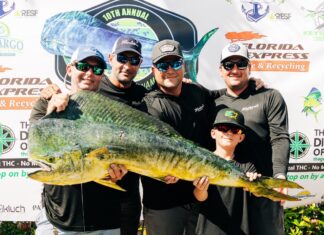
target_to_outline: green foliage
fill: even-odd
[[[324,203],[320,204],[312,204],[307,206],[291,208],[285,209],[285,233],[288,235],[311,235],[324,234]]]
[[[32,222],[11,222],[8,221],[4,222],[0,222],[0,235],[33,235],[35,230],[35,224]]]

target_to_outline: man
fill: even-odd
[[[53,234],[73,234],[114,235],[120,235],[120,196],[121,192],[101,185],[93,182],[76,185],[66,186],[44,185],[42,196],[42,203],[44,207],[36,221],[37,228],[35,233],[40,235]],[[67,65],[66,70],[67,74],[71,77],[71,94],[81,90],[97,91],[105,69],[106,65],[103,55],[96,49],[92,47],[79,47],[72,55],[70,64]],[[30,124],[56,109],[64,109],[67,104],[66,94],[58,94],[52,96],[50,102],[43,98],[39,99],[34,106],[30,118]],[[122,178],[127,172],[123,166],[112,165],[108,171],[111,177],[115,181]]]
[[[140,67],[142,61],[141,50],[142,44],[132,37],[124,36],[116,40],[112,52],[108,57],[111,68],[111,74],[108,79],[106,76],[102,81],[99,92],[100,93],[112,99],[129,105],[135,108],[138,108],[143,98],[147,91],[144,87],[137,84],[133,81]],[[141,212],[141,201],[139,189],[139,175],[129,172],[125,176],[118,184],[128,191],[124,192],[121,196],[121,235],[137,235]]]
[[[132,37],[122,36],[116,40],[111,53],[108,57],[109,62],[111,66],[111,73],[109,77],[104,77],[101,82],[98,92],[112,99],[129,105],[137,109],[147,91],[144,87],[137,84],[133,81],[140,67],[142,61],[141,50],[142,46],[140,42]],[[129,172],[118,184],[128,191],[120,194],[121,200],[121,235],[137,235],[141,212],[141,202],[139,190],[139,177],[136,173]],[[42,97],[49,99],[53,94],[61,92],[58,86],[54,85],[46,88],[42,91]],[[67,103],[66,96],[61,99],[61,103],[56,106],[57,112],[65,109]]]
[[[283,98],[277,90],[264,88],[259,90],[251,89],[248,84],[248,79],[251,69],[247,47],[240,43],[233,43],[224,47],[222,51],[221,60],[219,71],[225,82],[227,89],[226,94],[215,100],[219,108],[223,108],[222,106],[233,108],[241,111],[245,118],[245,123],[247,127],[246,134],[246,140],[238,148],[238,156],[244,158],[240,161],[251,161],[255,166],[258,172],[266,176],[271,176],[277,178],[286,178],[289,156],[288,112],[287,107]],[[269,199],[253,197],[252,201],[251,234],[276,235],[284,234],[283,212],[283,208],[278,202],[274,202]],[[286,189],[278,189],[282,192],[287,193]]]
[[[212,148],[212,141],[206,138],[212,126],[212,115],[209,115],[214,105],[211,92],[198,84],[181,82],[185,71],[182,51],[178,42],[173,40],[164,40],[159,42],[153,47],[152,58],[152,71],[156,81],[157,89],[151,92],[144,98],[147,110],[150,114],[169,124],[177,130],[182,136],[195,142],[206,148]],[[141,177],[143,189],[144,221],[148,235],[184,235],[195,234],[195,229],[198,213],[196,201],[193,195],[193,183],[175,179],[171,175],[163,179],[172,184],[167,184],[145,177]]]

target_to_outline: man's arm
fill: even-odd
[[[283,178],[283,176],[286,177],[288,167],[289,155],[289,145],[288,118],[288,112],[286,104],[281,94],[277,90],[272,90],[271,96],[269,97],[268,110],[267,114],[270,134],[270,140],[272,148],[273,176]]]
[[[34,105],[31,112],[29,120],[29,123],[32,124],[46,115],[48,104],[48,100],[47,100],[43,98],[39,98]]]

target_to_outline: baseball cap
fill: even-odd
[[[91,46],[79,46],[73,53],[71,59],[71,63],[77,61],[81,61],[86,59],[90,57],[93,57],[97,59],[104,67],[106,69],[107,67],[103,54],[98,50],[95,48]]]
[[[127,36],[122,36],[118,38],[114,44],[112,51],[112,53],[117,54],[122,52],[129,51],[133,52],[141,56],[141,50],[142,46],[140,42],[134,38]]]
[[[227,45],[223,48],[221,55],[221,62],[222,62],[226,59],[233,56],[240,56],[245,58],[249,60],[249,55],[247,47],[243,44],[241,43],[231,43]]]
[[[227,124],[235,126],[237,126],[243,130],[247,129],[246,128],[244,125],[244,121],[245,122],[243,114],[239,111],[234,109],[229,108],[226,108],[219,110],[217,114],[214,122],[213,125],[214,126],[221,124]]]
[[[183,54],[180,45],[180,43],[174,40],[170,40],[166,39],[167,40],[163,40],[155,44],[152,51],[152,62],[155,63],[157,62],[164,57],[172,55],[177,56],[181,58],[183,58]]]

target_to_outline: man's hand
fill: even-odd
[[[194,195],[198,201],[204,201],[208,198],[208,194],[209,180],[207,176],[203,176],[199,178],[198,178],[193,181],[193,186],[194,184],[195,188],[193,192]]]
[[[111,164],[108,169],[108,173],[112,182],[117,182],[115,181],[121,180],[128,171],[124,165],[120,164]]]
[[[56,112],[60,112],[65,110],[65,109],[68,104],[69,100],[69,96],[66,94],[60,93],[62,94],[54,94],[50,100],[48,104],[47,111],[46,115],[56,110]]]
[[[184,77],[182,78],[182,82],[188,84],[192,83],[192,80]]]
[[[249,181],[254,181],[257,177],[261,177],[261,174],[260,174],[256,172],[246,172],[246,175],[249,179]],[[244,191],[249,191],[249,188],[243,188]]]
[[[164,180],[166,184],[173,184],[178,182],[179,178],[169,175],[165,177],[164,176]]]
[[[249,79],[255,81],[255,89],[258,90],[264,87],[266,87],[266,85],[265,85],[263,80],[260,78],[256,78],[252,77]]]
[[[63,93],[62,92],[61,90],[56,84],[52,84],[48,86],[43,89],[42,90],[40,94],[42,98],[44,98],[48,100],[52,98],[51,97],[55,94]]]
[[[261,174],[260,174],[256,172],[247,172],[246,175],[249,179],[249,181],[254,181],[257,177],[261,177]]]
[[[209,186],[209,180],[207,176],[203,176],[199,178],[198,178],[193,181],[193,185],[195,186],[197,190],[202,191],[207,191]]]

